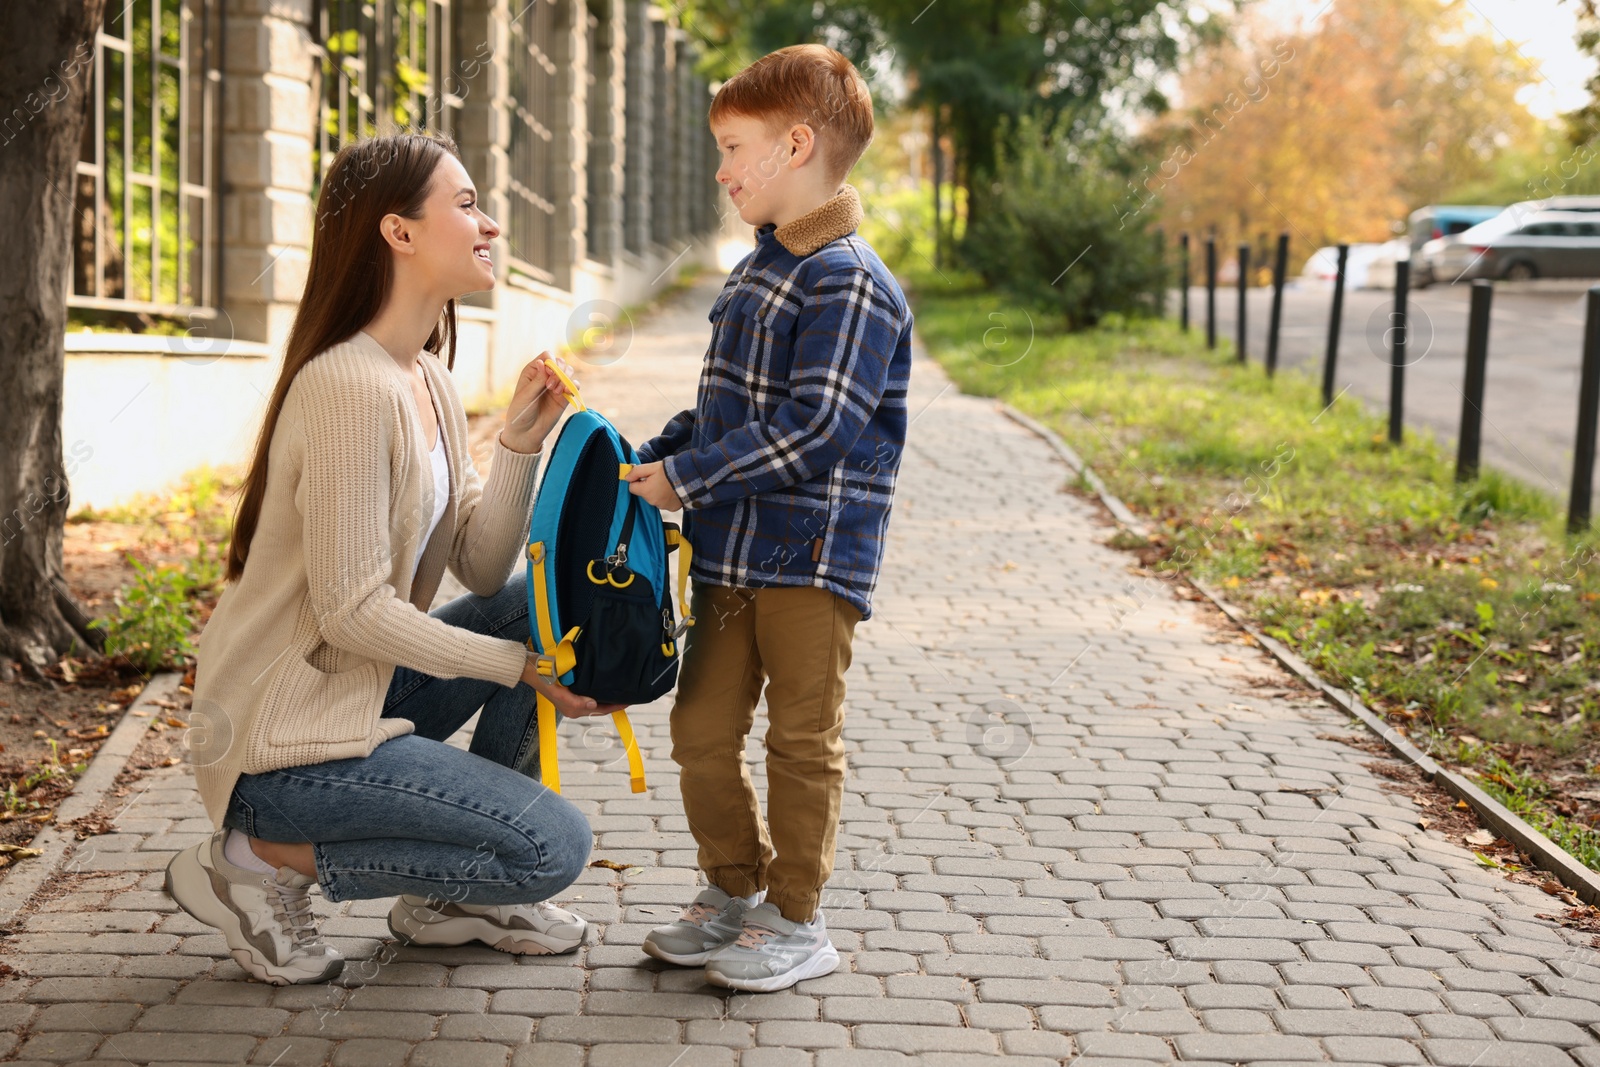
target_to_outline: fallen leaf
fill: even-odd
[[[1487,846],[1493,843],[1496,839],[1496,835],[1492,832],[1481,828],[1465,835],[1464,840],[1470,844],[1480,846]]]
[[[74,831],[74,835],[79,841],[95,835],[114,833],[114,824],[104,816],[98,815],[90,815],[74,820],[66,825]]]
[[[637,865],[622,863],[606,859],[599,859],[591,862],[588,866],[620,871],[632,868]]]

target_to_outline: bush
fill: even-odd
[[[914,185],[896,184],[875,185],[864,181],[858,183],[867,209],[858,232],[871,245],[892,272],[901,275],[934,269],[935,233],[931,182],[923,181]],[[965,197],[962,188],[947,183],[942,190],[946,204],[954,203],[957,214],[964,209]],[[948,216],[942,220],[948,231],[951,221]]]
[[[117,612],[107,619],[95,619],[90,627],[105,629],[107,633],[106,654],[112,656],[120,654],[141,671],[149,672],[179,660],[194,649],[188,637],[195,623],[187,605],[193,579],[182,570],[147,568],[130,555],[126,559],[139,575],[135,581],[117,592]]]
[[[1111,143],[1074,144],[1064,120],[1049,126],[1026,117],[998,138],[996,179],[988,189],[976,192],[961,255],[986,281],[1025,302],[1058,312],[1069,330],[1093,326],[1110,314],[1147,315],[1153,312],[1155,296],[1165,285],[1165,273],[1147,213],[1130,211],[1138,202],[1128,200],[1124,163]]]

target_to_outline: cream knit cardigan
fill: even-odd
[[[235,782],[243,774],[369,755],[379,743],[412,731],[411,721],[380,714],[397,663],[439,678],[474,677],[516,686],[527,662],[525,645],[446,624],[426,614],[447,566],[468,590],[487,597],[503,588],[526,546],[539,453],[521,454],[495,442],[489,477],[482,482],[470,457],[466,416],[447,368],[431,352],[418,355],[432,395],[449,462],[450,500],[427,546],[418,545],[432,515],[434,489],[427,444],[407,373],[372,337],[362,332],[308,360],[291,383],[271,441],[265,494],[242,576],[225,589],[199,640],[189,742],[197,786],[213,823],[220,828]]]

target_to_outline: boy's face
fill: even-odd
[[[771,125],[764,119],[741,115],[730,115],[713,122],[711,128],[721,152],[721,163],[716,174],[717,181],[725,186],[743,222],[758,228],[770,222],[781,224],[789,220],[790,211],[786,208],[803,192],[801,169],[807,162],[818,163],[820,158],[813,130],[803,122],[791,126]]]

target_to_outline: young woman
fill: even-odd
[[[328,981],[344,964],[314,926],[308,894],[313,883],[332,901],[400,895],[388,923],[400,940],[436,946],[481,941],[517,954],[572,951],[584,937],[584,920],[544,901],[573,882],[586,864],[593,835],[574,806],[519,771],[536,764],[535,689],[540,685],[566,716],[612,711],[539,675],[530,651],[523,559],[542,444],[567,404],[547,353],[522,368],[484,481],[469,454],[465,413],[452,381],[458,296],[495,285],[490,249],[499,228],[483,211],[451,140],[405,133],[351,144],[338,152],[320,193],[307,280],[235,518],[224,592],[201,637],[189,739],[196,782],[217,832],[177,856],[167,868],[167,890],[188,913],[222,931],[237,962],[254,977],[275,984]],[[446,566],[471,592],[428,614]],[[442,743],[482,708],[469,753]]]

